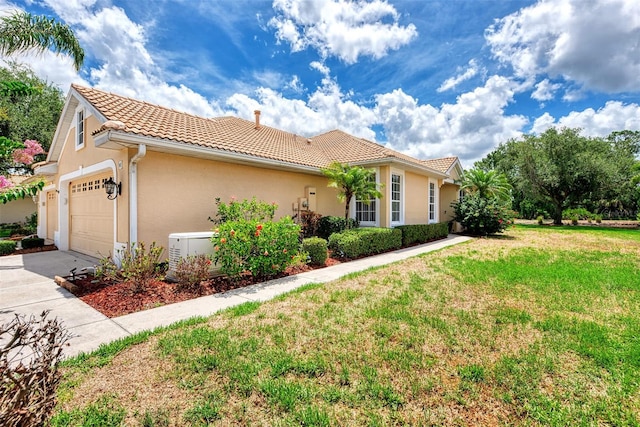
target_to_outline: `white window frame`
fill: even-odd
[[[403,171],[395,170],[391,170],[390,179],[390,188],[389,217],[391,226],[403,225],[405,220],[405,176]],[[393,187],[394,185],[393,180],[394,176],[398,176],[400,179],[399,186],[400,184],[399,193],[399,200],[394,200],[394,191]],[[393,216],[394,212],[393,208],[394,202],[399,202],[399,216],[397,220],[394,220]]]
[[[378,227],[380,222],[380,206],[379,199],[372,199],[369,205],[374,207],[375,213],[375,221],[360,221],[360,227]],[[357,197],[354,197],[351,204],[351,218],[357,218],[357,207],[359,201]],[[375,167],[375,177],[376,185],[379,186],[379,182],[380,178],[379,169]]]
[[[428,223],[438,223],[438,190],[437,183],[429,179],[428,188]]]
[[[77,109],[75,115],[76,126],[75,139],[75,147],[77,151],[85,147],[86,133],[86,115],[84,109]]]

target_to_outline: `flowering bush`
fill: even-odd
[[[256,220],[248,220],[228,221],[221,224],[215,231],[212,241],[214,245],[214,260],[220,267],[222,273],[235,278],[247,270],[255,277],[269,277],[283,272],[295,259],[298,250],[300,227],[291,220],[288,216],[276,222],[263,222]]]
[[[216,198],[215,201],[217,208],[216,218],[209,217],[209,220],[217,224],[222,224],[229,221],[242,221],[240,220],[250,221],[254,220],[263,222],[273,220],[277,206],[275,203],[269,203],[257,201],[255,197],[250,200],[237,201],[233,196],[229,203],[222,202],[220,198]]]
[[[476,192],[472,194],[467,194],[461,201],[453,203],[455,214],[455,220],[461,223],[465,228],[466,232],[472,235],[488,235],[502,232],[509,226],[513,224],[514,214],[507,205],[494,198],[487,198],[479,196]]]
[[[32,140],[26,140],[24,143],[24,148],[20,148],[13,151],[12,156],[14,162],[18,164],[29,165],[34,162],[34,157],[39,154],[43,154],[44,150],[38,141]]]

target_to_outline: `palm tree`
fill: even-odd
[[[477,193],[479,197],[486,199],[495,198],[506,203],[511,200],[511,187],[505,175],[494,170],[486,171],[482,169],[476,168],[464,172],[461,178],[461,189],[471,193]]]
[[[354,196],[361,199],[365,203],[374,198],[382,198],[382,193],[378,190],[378,185],[375,180],[375,170],[356,166],[334,162],[329,167],[322,169],[323,174],[328,178],[329,182],[328,187],[338,188],[338,194],[337,196],[340,201],[345,202],[345,214],[346,228],[350,226],[348,221],[351,201]]]
[[[84,58],[84,52],[72,30],[65,24],[60,23],[51,18],[32,15],[26,12],[17,12],[11,15],[0,18],[0,53],[8,56],[17,53],[21,53],[33,50],[42,52],[52,50],[57,53],[66,53],[73,59],[74,66],[77,71],[81,68]]]

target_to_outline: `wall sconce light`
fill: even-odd
[[[111,177],[106,181],[104,183],[104,187],[107,194],[107,198],[110,200],[114,200],[117,196],[121,194],[121,183],[116,184],[112,177]]]

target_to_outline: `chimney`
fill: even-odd
[[[260,129],[260,116],[261,112],[260,110],[255,110],[254,112],[255,116],[255,120],[256,126],[255,124],[255,129]]]

